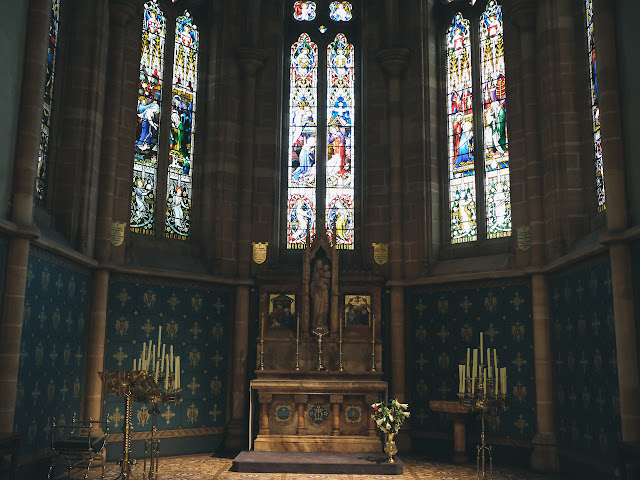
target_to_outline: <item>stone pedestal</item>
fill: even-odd
[[[454,463],[465,463],[470,459],[466,454],[466,421],[471,411],[470,407],[462,405],[456,401],[430,401],[429,405],[432,410],[436,412],[445,413],[454,421],[454,430],[453,434],[454,444],[454,450],[452,458]]]

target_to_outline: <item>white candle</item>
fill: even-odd
[[[143,370],[145,369],[146,350],[146,342],[143,342],[143,348],[142,352],[140,369]]]
[[[155,381],[157,384],[159,372],[159,361],[156,361],[155,372]]]
[[[478,366],[477,362],[478,356],[478,351],[479,350],[475,349],[473,351],[473,367],[472,378],[474,379],[477,377],[478,373]]]
[[[264,340],[264,312],[261,317],[261,339]]]
[[[485,396],[486,396],[487,390],[487,383],[486,368],[485,368],[483,374],[484,381],[483,382],[483,391]]]
[[[136,365],[136,359],[133,359],[133,369],[134,371],[137,370]]]
[[[372,342],[375,342],[375,315],[372,315]]]
[[[168,367],[167,370],[165,374],[164,381],[164,388],[166,392],[168,389],[169,374]]]
[[[481,365],[484,363],[483,360],[483,332],[480,332],[480,363]]]
[[[341,313],[339,321],[340,322],[339,329],[339,340],[342,341],[342,330],[343,316]]]
[[[161,357],[160,366],[160,372],[163,373],[164,371],[165,358],[164,355]]]
[[[172,372],[173,372],[174,364],[174,358],[173,345],[170,345],[170,349],[169,358],[170,362],[169,364]]]
[[[150,359],[152,363],[152,366],[155,366],[156,352],[156,345],[153,345],[152,352],[150,356]]]
[[[296,339],[299,340],[299,314],[296,314]]]
[[[178,387],[176,388],[181,388],[181,365],[180,356],[177,357],[178,362],[177,377],[177,383]]]
[[[158,344],[158,350],[160,347],[160,345],[162,345],[161,341],[161,337],[162,327],[163,326],[159,325],[158,332],[158,341],[157,346]]]
[[[493,377],[492,376],[491,360],[490,355],[490,350],[491,349],[487,348],[487,369],[489,378]]]
[[[467,354],[466,369],[465,374],[468,375],[470,371],[470,348],[467,349]]]

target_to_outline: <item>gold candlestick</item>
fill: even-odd
[[[372,343],[372,364],[371,371],[375,372],[376,371],[375,360],[375,339],[373,339],[371,343]]]

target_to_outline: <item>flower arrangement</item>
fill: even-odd
[[[382,402],[372,404],[373,412],[371,416],[375,421],[378,427],[383,433],[393,434],[397,433],[402,425],[405,419],[409,417],[408,404],[403,404],[392,398],[387,405]]]

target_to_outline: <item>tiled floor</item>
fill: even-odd
[[[266,473],[262,474],[229,472],[233,459],[213,457],[209,455],[195,455],[189,456],[160,458],[158,480],[180,479],[199,480],[370,480],[476,480],[475,465],[457,465],[425,461],[417,457],[401,457],[404,463],[404,475],[387,476],[383,475],[328,475],[274,474]],[[524,470],[512,468],[496,467],[494,473],[494,480],[563,480],[559,477],[539,474]],[[106,466],[105,480],[115,479],[121,470],[117,464],[111,463]],[[133,468],[132,474],[134,479],[143,479],[142,463]],[[95,480],[100,478],[100,468],[91,471],[89,478]]]

